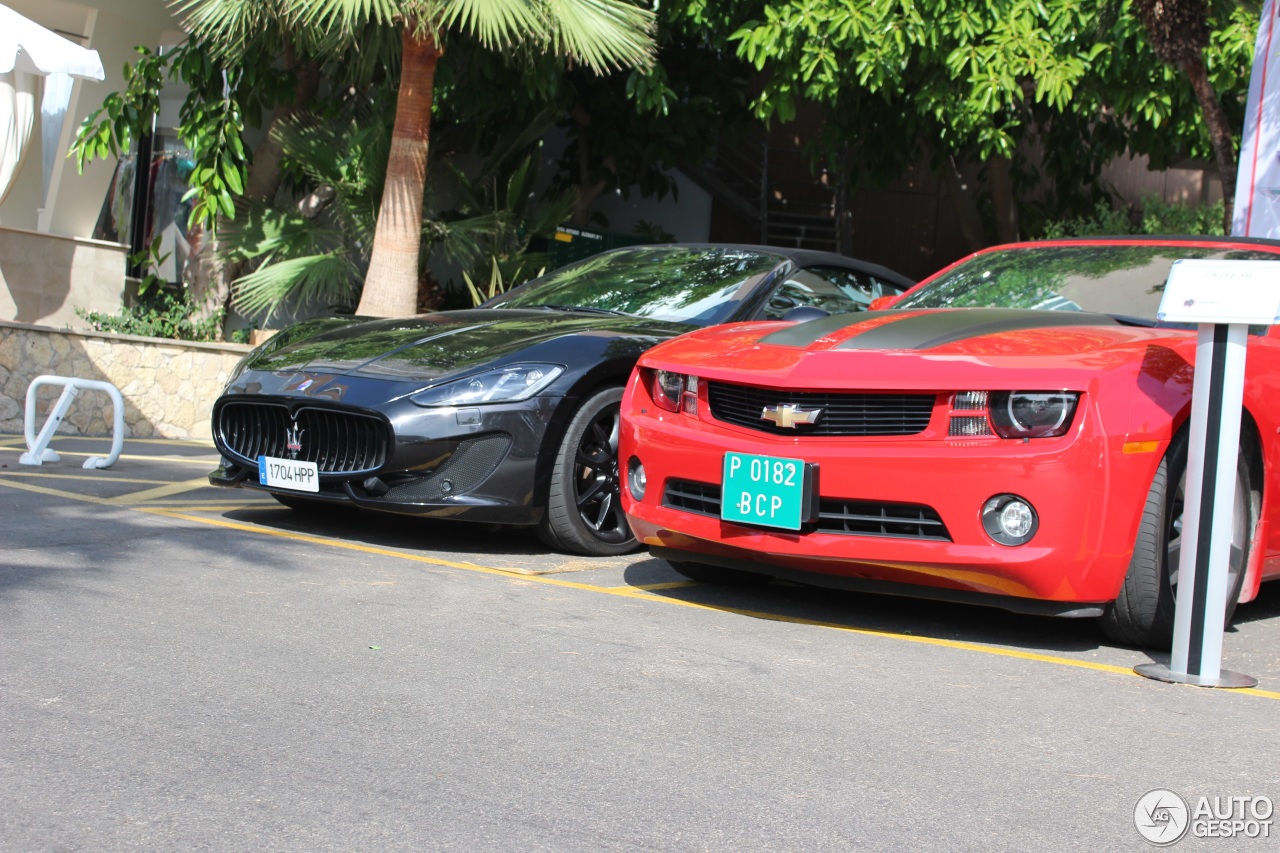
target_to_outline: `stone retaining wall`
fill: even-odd
[[[109,333],[71,331],[0,321],[0,432],[23,434],[26,392],[33,379],[45,374],[111,382],[123,394],[126,437],[153,437],[210,440],[210,409],[240,358],[250,350],[248,345],[192,343]],[[110,435],[112,402],[106,393],[83,390],[76,398],[57,434]],[[38,393],[37,417],[32,429],[37,433],[63,388],[45,385]]]

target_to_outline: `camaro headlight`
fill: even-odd
[[[669,411],[678,412],[696,416],[698,412],[697,400],[699,381],[697,376],[676,373],[663,370],[652,371],[652,380],[651,395],[656,405]]]
[[[518,364],[492,369],[426,389],[412,395],[410,399],[418,405],[431,407],[473,405],[487,403],[513,402],[527,399],[544,389],[563,373],[564,366],[551,364]]]
[[[1070,428],[1079,397],[1077,392],[1041,392],[1013,391],[1009,392],[991,392],[990,397],[990,415],[993,427],[997,434],[1005,438],[1036,438],[1062,435]]]

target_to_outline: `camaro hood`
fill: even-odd
[[[1043,378],[1047,371],[1060,374],[1065,384],[1076,374],[1083,381],[1101,371],[1141,362],[1155,349],[1163,353],[1184,345],[1194,348],[1194,331],[1122,325],[1110,316],[1066,311],[968,308],[964,309],[894,310],[832,316],[800,324],[758,323],[733,325],[699,332],[652,350],[643,363],[663,368],[668,358],[678,361],[671,369],[691,370],[708,378],[776,385],[801,383],[808,387],[841,387],[852,379],[864,387],[915,387],[990,372],[1015,385],[1029,372]]]
[[[487,364],[499,364],[548,341],[574,334],[639,335],[667,338],[688,330],[688,326],[647,319],[567,311],[499,309],[477,309],[442,312],[398,319],[328,319],[302,323],[283,331],[252,357],[247,369],[274,372],[306,371],[336,375],[359,375],[374,378],[428,380]]]

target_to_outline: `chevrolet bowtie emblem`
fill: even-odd
[[[822,413],[822,409],[804,410],[793,404],[780,405],[764,407],[760,419],[772,422],[781,428],[794,428],[799,424],[815,424]]]

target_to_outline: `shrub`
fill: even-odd
[[[94,330],[99,331],[190,341],[211,342],[218,340],[224,317],[224,311],[220,310],[208,317],[193,319],[197,310],[186,287],[179,289],[161,286],[149,288],[146,293],[140,294],[137,306],[123,306],[119,314],[112,315],[76,308],[76,314],[91,324]]]
[[[1165,201],[1155,196],[1147,196],[1134,210],[1114,209],[1104,202],[1099,203],[1092,216],[1046,222],[1043,236],[1047,238],[1135,234],[1158,235],[1223,235],[1224,206],[1221,201],[1208,205],[1192,205]]]

